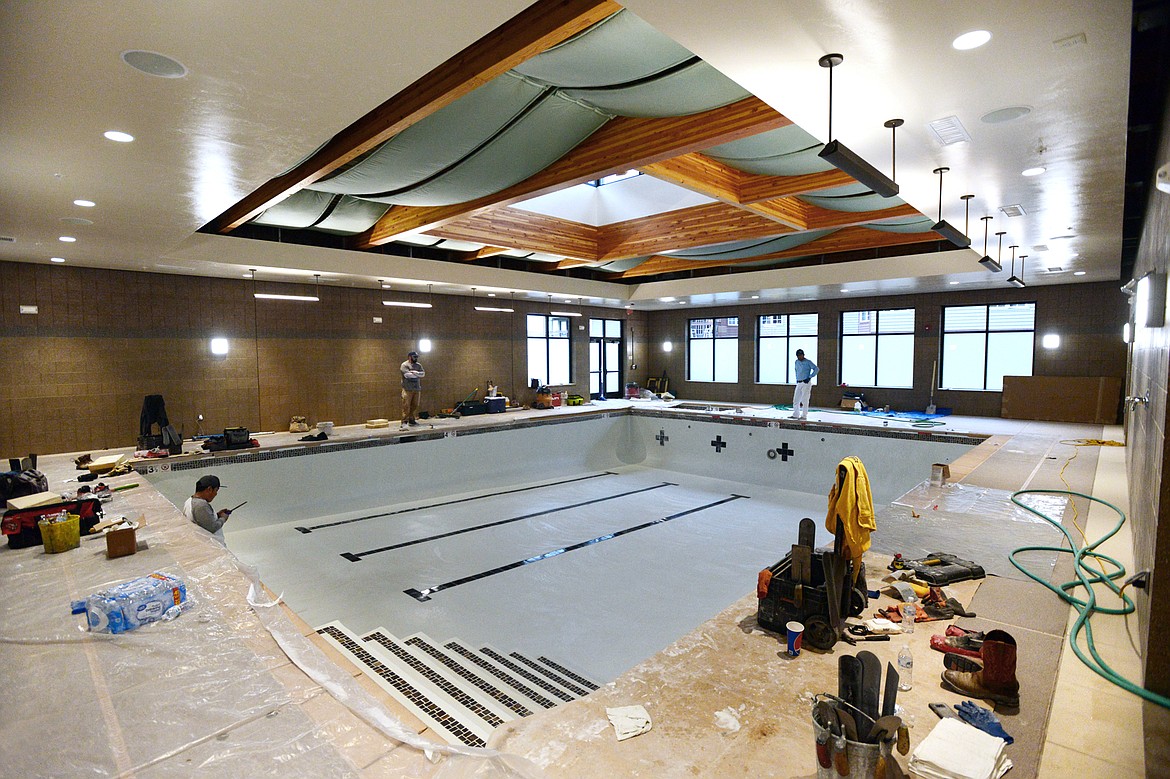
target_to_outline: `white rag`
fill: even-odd
[[[642,705],[606,708],[607,716],[614,728],[618,742],[647,732],[651,729],[651,717]]]
[[[918,775],[931,779],[998,779],[1012,767],[1011,762],[1004,753],[1005,741],[982,731],[957,718],[948,717],[942,719],[912,753],[908,767]]]

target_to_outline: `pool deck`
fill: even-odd
[[[105,480],[113,486],[138,483],[107,504],[107,513],[146,517],[139,554],[107,561],[101,540],[83,540],[81,551],[49,556],[39,550],[0,550],[0,581],[7,596],[0,608],[0,643],[5,643],[0,761],[17,775],[155,775],[190,772],[203,776],[425,776],[475,765],[476,756],[427,759],[418,744],[437,741],[423,724],[390,699],[287,609],[249,606],[250,570],[199,530],[136,473]],[[754,627],[755,594],[748,594],[668,648],[582,700],[498,728],[489,745],[521,758],[505,776],[812,776],[816,768],[808,718],[811,694],[836,690],[836,659],[832,653],[784,657],[776,637]],[[1170,726],[1160,710],[1143,714],[1133,696],[1097,684],[1068,651],[1063,636],[1069,610],[1055,599],[1043,609],[1058,618],[1039,630],[1032,614],[1012,610],[1013,599],[1029,586],[995,579],[994,592],[979,594],[987,581],[956,586],[962,600],[980,602],[980,620],[1009,626],[1060,667],[1054,678],[1036,685],[1028,737],[1009,751],[1020,775],[1143,776],[1151,743],[1169,743]],[[1117,427],[947,416],[929,431],[987,438],[951,466],[952,480],[1000,489],[1069,487],[1125,505],[1124,451],[1062,445],[1069,439],[1121,438]],[[814,409],[807,423],[786,419],[786,411],[753,406],[680,410],[656,401],[612,401],[579,407],[440,420],[413,430],[338,427],[327,442],[301,443],[291,432],[257,436],[262,448],[325,447],[383,437],[389,445],[404,437],[549,421],[570,415],[639,410],[795,426],[874,427],[920,435],[909,421]],[[85,633],[67,611],[69,601],[109,584],[161,569],[181,574],[199,603],[176,621],[116,637]],[[900,698],[913,715],[912,746],[924,737],[934,722],[924,703],[962,700],[938,688],[941,657],[926,647],[932,630],[920,628],[911,638],[917,663],[915,688]],[[617,743],[604,714],[606,706],[644,704],[655,721],[651,732]],[[55,491],[69,489],[74,453],[42,456],[38,464]],[[1122,654],[1137,627],[1117,618],[1118,625],[1098,630],[1097,643]],[[894,658],[900,642],[865,644],[883,660]],[[1109,656],[1128,677],[1141,660],[1132,656]],[[1128,560],[1128,533],[1111,540],[1116,556]],[[1079,735],[1086,712],[1095,722],[1090,740]],[[35,743],[67,744],[54,750],[27,747]],[[49,668],[71,669],[69,674],[47,674]],[[1090,534],[1096,517],[1086,508]]]

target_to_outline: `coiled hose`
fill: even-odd
[[[1135,612],[1135,604],[1115,582],[1126,575],[1125,567],[1117,560],[1097,551],[1097,548],[1119,532],[1126,519],[1124,512],[1109,502],[1089,495],[1069,490],[1029,489],[1012,493],[1011,500],[1014,504],[1050,523],[1064,535],[1070,547],[1028,546],[1015,549],[1009,555],[1010,562],[1025,575],[1049,589],[1071,605],[1078,613],[1070,634],[1069,642],[1075,654],[1087,667],[1114,684],[1157,705],[1170,709],[1170,698],[1151,691],[1123,677],[1104,662],[1095,647],[1090,619],[1096,613],[1126,615]],[[1078,497],[1101,504],[1113,510],[1118,516],[1117,523],[1108,533],[1090,544],[1086,538],[1084,545],[1080,547],[1065,527],[1060,522],[1025,504],[1018,498],[1029,494],[1048,494]],[[1017,554],[1032,551],[1067,553],[1074,554],[1074,568],[1077,579],[1056,586],[1025,568],[1016,558]],[[1123,607],[1114,608],[1098,605],[1094,584],[1104,584],[1121,599]],[[1085,599],[1078,598],[1070,591],[1083,586],[1088,594]],[[1078,644],[1078,637],[1083,630],[1086,636],[1087,655]],[[1104,571],[1107,564],[1114,569],[1110,572]]]

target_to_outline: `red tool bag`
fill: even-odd
[[[0,530],[8,539],[8,547],[16,549],[38,545],[43,543],[38,523],[40,519],[63,511],[80,515],[80,533],[83,537],[99,522],[103,511],[101,502],[96,498],[83,498],[77,500],[67,501],[23,509],[12,509],[5,512],[0,520]]]

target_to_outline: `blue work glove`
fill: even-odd
[[[993,736],[1001,738],[1009,745],[1014,742],[1014,738],[1004,730],[998,718],[992,710],[980,706],[969,700],[958,704],[955,708],[960,718],[969,724]]]

